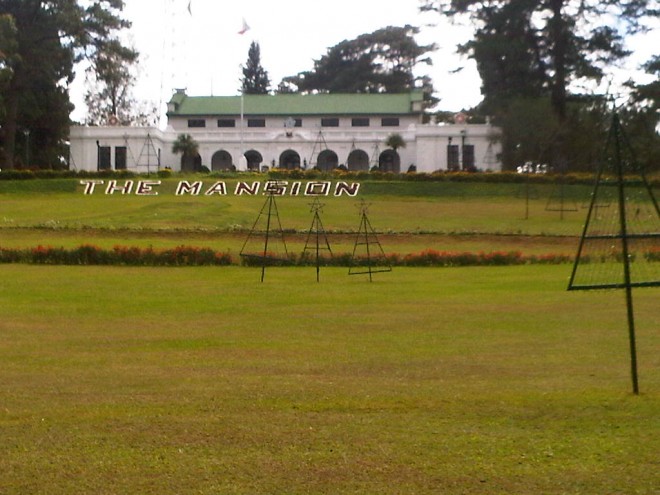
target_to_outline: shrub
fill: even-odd
[[[66,249],[62,247],[40,246],[24,249],[0,248],[0,263],[18,263],[64,265],[117,265],[140,266],[225,266],[237,263],[246,266],[279,266],[314,266],[317,258],[308,251],[301,254],[290,253],[284,258],[273,253],[258,253],[241,255],[240,260],[234,260],[230,254],[219,252],[207,247],[179,246],[173,248],[156,250],[150,247],[146,248],[132,246],[115,246],[111,249],[105,249],[95,246],[86,244],[72,249]],[[564,254],[524,255],[518,251],[502,252],[451,252],[429,249],[416,253],[403,254],[389,253],[382,256],[374,256],[369,259],[362,256],[355,259],[351,253],[325,254],[319,257],[319,266],[346,266],[371,264],[375,266],[444,267],[479,266],[505,266],[525,264],[559,264],[572,262],[572,257]],[[660,253],[656,250],[644,254],[649,261],[660,261]],[[582,261],[603,262],[609,261],[593,259]]]
[[[268,178],[288,180],[323,179],[330,180],[339,176],[343,179],[382,181],[414,181],[459,182],[510,183],[530,182],[537,184],[552,184],[560,182],[566,184],[594,185],[594,174],[582,173],[569,173],[564,175],[548,174],[522,174],[510,171],[496,172],[474,172],[437,170],[433,173],[415,172],[410,169],[404,173],[381,172],[377,166],[372,167],[370,171],[353,171],[345,170],[345,166],[341,166],[327,173],[316,169],[289,169],[271,168],[267,173]],[[92,171],[12,169],[0,171],[0,180],[20,180],[60,178],[97,178],[126,179],[140,176],[136,173],[128,170],[112,170]],[[210,171],[211,177],[242,177],[256,172]],[[656,175],[647,178],[649,184],[652,188],[660,185],[660,176]],[[170,167],[163,167],[157,173],[159,177],[167,178],[172,173]],[[203,166],[204,172],[209,173],[208,168]]]
[[[11,169],[9,170],[3,170],[0,174],[0,180],[22,180],[33,179],[37,176],[30,170],[23,170]]]
[[[649,251],[644,254],[645,259],[650,262],[660,262],[660,248],[651,248]]]
[[[171,249],[155,250],[151,247],[147,248],[116,246],[109,250],[91,245],[84,245],[71,249],[39,245],[33,248],[21,249],[0,248],[0,263],[20,263],[66,265],[120,265],[143,266],[200,266],[207,265],[222,266],[232,264],[232,257],[227,253],[217,252],[209,248],[202,248],[186,246],[181,246]]]
[[[265,266],[290,266],[296,264],[300,265],[305,263],[301,263],[302,256],[297,262],[295,254],[289,252],[287,257],[280,254],[269,252],[264,253],[246,253],[241,255],[241,264],[244,266],[256,267]]]

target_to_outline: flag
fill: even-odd
[[[238,32],[238,34],[242,35],[250,29],[250,27],[247,23],[244,17],[242,20],[242,27]]]
[[[192,16],[192,10],[191,8],[192,0],[189,0],[189,2],[187,8],[188,11],[191,16]]]

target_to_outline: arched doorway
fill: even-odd
[[[201,171],[202,163],[201,157],[198,153],[193,156],[189,155],[182,155],[181,160],[181,172],[196,172]]]
[[[263,161],[262,155],[256,150],[252,149],[245,152],[244,155],[247,161],[247,166],[248,170],[260,171],[260,166]]]
[[[379,170],[382,172],[400,173],[400,158],[397,152],[391,149],[383,151],[380,155],[379,160]]]
[[[368,154],[364,151],[360,149],[355,149],[349,154],[347,162],[347,167],[349,171],[369,171],[369,158]]]
[[[211,163],[213,171],[224,171],[231,170],[234,168],[232,160],[230,153],[224,150],[219,150],[213,154]]]
[[[279,167],[285,169],[300,169],[300,155],[296,151],[292,150],[286,150],[280,155],[279,160]]]
[[[330,171],[338,167],[338,156],[334,151],[326,149],[320,152],[318,156],[317,163],[317,168],[322,171]]]

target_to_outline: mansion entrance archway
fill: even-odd
[[[400,158],[398,153],[392,149],[384,150],[380,155],[379,160],[379,170],[382,172],[400,173]]]
[[[326,149],[320,152],[318,156],[317,163],[317,168],[322,171],[331,171],[338,167],[338,156],[334,151]]]
[[[219,150],[213,154],[212,158],[211,169],[214,171],[225,171],[234,169],[232,158],[229,152],[223,150]]]
[[[248,170],[260,171],[260,166],[263,161],[262,155],[257,150],[252,149],[245,152],[244,155],[247,161],[247,166]]]
[[[285,151],[280,155],[279,160],[279,167],[285,169],[300,169],[300,155],[295,151],[290,149]]]
[[[354,149],[349,155],[347,161],[347,167],[349,171],[369,171],[369,158],[368,154],[364,151],[360,149]]]

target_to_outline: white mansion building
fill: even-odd
[[[422,92],[399,94],[329,94],[303,95],[293,94],[193,97],[178,89],[168,104],[168,124],[165,130],[154,127],[94,126],[72,126],[70,133],[70,168],[80,170],[129,170],[142,173],[168,167],[175,171],[195,171],[205,167],[212,171],[229,170],[266,170],[270,168],[317,168],[328,171],[341,165],[352,171],[380,170],[390,172],[432,172],[442,170],[469,170],[476,169],[498,171],[502,168],[498,160],[499,146],[493,139],[496,130],[490,124],[467,124],[459,113],[454,124],[422,124]],[[189,134],[199,145],[198,156],[186,159],[172,152],[173,143],[181,134]],[[403,138],[404,145],[394,149],[386,144],[392,134]]]

